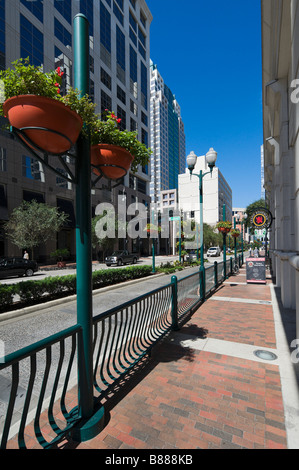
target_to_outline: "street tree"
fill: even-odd
[[[13,210],[9,220],[4,226],[5,231],[10,240],[21,249],[30,249],[34,259],[34,248],[43,243],[55,237],[68,220],[68,215],[61,211],[56,207],[52,207],[44,203],[39,203],[35,200],[30,201],[32,202],[23,201],[21,205],[17,207]]]

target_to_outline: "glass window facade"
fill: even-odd
[[[112,100],[110,96],[106,94],[102,89],[101,92],[101,112],[104,117],[106,114],[105,110],[108,109],[110,112],[112,109]]]
[[[148,101],[147,96],[148,90],[147,69],[143,62],[141,60],[141,92],[142,106],[147,110],[148,105]]]
[[[117,64],[120,65],[123,70],[127,69],[126,68],[125,53],[125,38],[124,34],[117,25],[116,30],[116,52]]]
[[[33,65],[39,65],[44,63],[43,56],[44,58],[43,51],[44,48],[43,43],[43,34],[29,21],[21,14],[20,17],[20,55],[24,58],[29,57],[30,61]]]
[[[22,158],[22,176],[23,176],[30,179],[35,179],[33,180],[44,182],[45,180],[42,164],[36,159],[25,155],[23,155]]]
[[[137,82],[137,54],[133,47],[130,44],[130,77],[133,82]]]
[[[80,3],[80,12],[84,14],[88,20],[89,24],[89,35],[93,37],[94,22],[93,7],[93,3],[95,2],[88,0],[81,0]]]
[[[43,0],[35,0],[34,2],[29,0],[21,0],[21,2],[27,9],[31,11],[31,12],[35,17],[39,19],[39,21],[43,23]],[[61,3],[65,3],[63,2],[58,2]]]
[[[119,9],[115,2],[113,4],[113,11],[116,17],[122,26],[124,25],[124,17],[122,13]]]
[[[54,0],[54,6],[56,9],[65,19],[70,25],[72,22],[72,9],[71,0],[63,0],[65,1],[58,0]]]
[[[124,110],[119,106],[117,106],[117,117],[121,119],[121,122],[119,123],[119,127],[121,130],[125,130],[126,128],[126,114],[125,110]]]
[[[110,54],[111,52],[111,16],[109,12],[104,5],[102,1],[101,0],[100,9],[100,39],[101,43],[106,49]]]
[[[111,89],[111,77],[101,66],[101,81],[110,91]]]
[[[55,37],[61,41],[65,46],[72,46],[72,37],[70,32],[61,24],[57,18],[55,18],[54,21],[54,31]]]

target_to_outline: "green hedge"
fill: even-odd
[[[0,312],[4,312],[16,306],[20,307],[20,303],[14,303],[14,296],[19,295],[22,307],[39,303],[43,301],[53,300],[53,299],[71,295],[76,293],[76,274],[72,275],[49,277],[42,280],[29,280],[10,285],[0,285]],[[152,270],[152,266],[132,266],[134,267],[97,270],[92,273],[92,283],[93,289],[97,289],[103,287],[120,283],[126,281],[145,277],[150,275]]]

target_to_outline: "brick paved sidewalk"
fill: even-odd
[[[270,361],[260,361],[252,354],[245,358],[238,351],[244,348],[276,348],[273,312],[270,289],[271,280],[267,279],[267,285],[246,285],[244,276],[245,270],[241,269],[239,274],[220,287],[215,294],[204,303],[178,332],[173,333],[153,350],[152,357],[139,366],[139,370],[126,386],[106,403],[106,425],[100,434],[92,440],[79,444],[68,439],[64,440],[58,445],[59,449],[247,449],[287,449],[287,444],[279,365]],[[25,431],[29,436],[33,430],[29,425]],[[15,443],[13,439],[8,445],[13,448]]]

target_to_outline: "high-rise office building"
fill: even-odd
[[[121,127],[130,130],[137,130],[139,140],[149,147],[150,96],[149,92],[150,74],[150,27],[152,16],[144,0],[0,0],[0,68],[4,69],[11,66],[11,62],[21,57],[29,57],[32,64],[43,66],[45,72],[60,66],[64,72],[62,91],[73,85],[73,62],[72,39],[73,18],[78,13],[83,13],[89,21],[90,55],[90,96],[97,105],[98,114],[106,109],[114,111],[121,120]],[[75,191],[74,185],[52,173],[31,155],[7,133],[0,132],[0,255],[19,254],[19,250],[6,239],[3,229],[3,222],[8,219],[13,208],[19,206],[22,201],[35,199],[59,207],[69,214],[69,224],[58,234],[57,247],[68,247],[73,255],[75,251],[75,211],[74,207]],[[92,192],[92,205],[94,209],[98,203],[106,201],[116,203],[119,192],[126,195],[128,204],[134,201],[150,202],[149,191],[150,173],[150,165],[139,169],[135,175],[129,173],[124,177],[123,185],[111,191],[111,182],[103,178]],[[40,248],[39,259],[45,258],[56,247],[54,241],[50,246]]]
[[[153,152],[151,160],[151,174],[150,193],[152,202],[161,207],[161,196],[159,192],[170,189],[178,189],[178,174],[185,170],[185,162],[186,158],[185,151],[185,140],[184,125],[182,120],[180,107],[174,95],[165,83],[158,70],[156,65],[151,62],[150,101],[150,107],[151,148]]]

